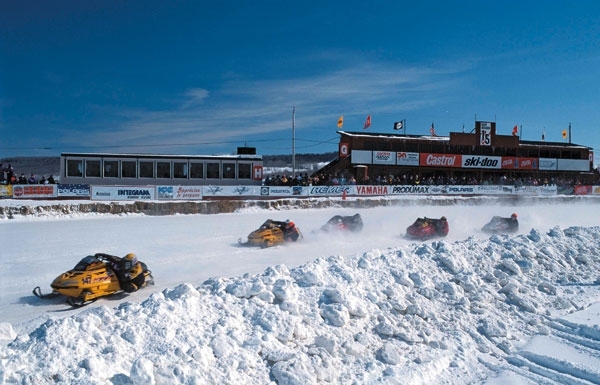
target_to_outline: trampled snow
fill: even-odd
[[[79,216],[62,213],[60,218],[19,218],[0,221],[3,249],[0,265],[0,383],[13,384],[353,384],[600,384],[600,229],[597,218],[598,204],[591,201],[567,204],[542,203],[526,206],[421,204],[360,209],[246,210],[232,214],[149,217],[138,215],[108,216]],[[35,285],[49,292],[49,283],[59,274],[73,267],[81,257],[98,252],[122,255],[132,251],[152,269],[156,284],[129,295],[119,294],[80,309],[72,309],[60,298],[45,301],[30,294]],[[266,219],[293,219],[304,234],[297,243],[265,249],[242,248],[237,243]],[[450,234],[446,238],[420,242],[404,240],[405,229],[419,216],[439,217],[445,215],[450,221]],[[318,230],[333,214],[350,215],[360,212],[365,225],[361,234],[325,235]],[[479,229],[494,215],[508,216],[513,212],[519,213],[520,229],[516,235],[485,235]]]

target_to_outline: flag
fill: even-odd
[[[433,136],[437,136],[437,134],[435,132],[434,124],[432,121],[432,124],[430,128],[430,134]]]
[[[518,125],[516,125],[513,127],[512,134],[514,136],[516,136],[518,132]]]
[[[342,128],[343,124],[343,116],[340,116],[338,120],[337,125],[338,128]]]
[[[401,121],[397,122],[394,122],[394,130],[401,130],[403,127],[403,122]]]
[[[545,141],[545,128],[542,133],[542,137],[541,140],[544,141]]]
[[[368,115],[366,119],[364,124],[363,129],[366,129],[370,127],[371,125],[371,115]]]
[[[563,139],[567,139],[568,134],[566,129],[563,129],[562,131],[562,135]]]

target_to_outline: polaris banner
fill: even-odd
[[[63,197],[86,198],[90,198],[91,194],[91,190],[90,185],[84,184],[58,184],[58,197]]]
[[[155,200],[155,187],[153,186],[92,186],[91,195],[92,200],[113,200],[117,201],[122,200],[128,201],[151,200]]]
[[[202,186],[157,186],[157,199],[162,200],[199,200],[203,199]]]

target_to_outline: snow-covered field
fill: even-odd
[[[234,214],[163,216],[81,216],[64,213],[54,218],[26,217],[0,221],[2,252],[0,259],[0,374],[1,384],[319,384],[600,384],[600,228],[596,201],[554,204],[545,202],[511,208],[499,205],[410,205],[351,210],[342,208],[267,211],[250,208]],[[156,285],[129,295],[117,295],[80,309],[70,309],[62,299],[40,300],[30,292],[37,285],[50,292],[49,283],[60,273],[72,268],[81,257],[98,252],[122,255],[132,251],[152,269]],[[266,249],[239,248],[237,242],[267,219],[293,219],[305,235],[298,243]],[[417,216],[442,217],[450,219],[450,234],[447,238],[422,242],[406,241],[402,235]],[[350,215],[358,212],[362,215],[365,227],[359,235],[326,236],[317,231],[333,214]],[[519,214],[520,232],[510,236],[487,236],[478,230],[494,215],[509,216],[513,211]]]

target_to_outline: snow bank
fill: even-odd
[[[271,384],[288,385],[326,383],[351,384],[444,384],[491,383],[558,384],[568,377],[571,383],[600,383],[599,360],[600,326],[577,318],[565,319],[561,316],[583,309],[598,296],[597,286],[600,263],[600,228],[556,227],[545,233],[535,230],[521,236],[495,236],[485,240],[472,238],[456,242],[437,241],[389,249],[375,249],[347,258],[331,255],[289,270],[285,265],[272,266],[260,274],[229,278],[215,277],[196,287],[186,283],[155,293],[140,303],[122,303],[115,308],[95,307],[69,317],[48,319],[27,335],[14,336],[0,332],[13,341],[0,349],[0,382],[26,384],[76,383],[97,384]],[[587,363],[577,366],[569,362],[570,351],[553,355],[543,351],[548,338],[562,338],[574,346],[586,345]]]

